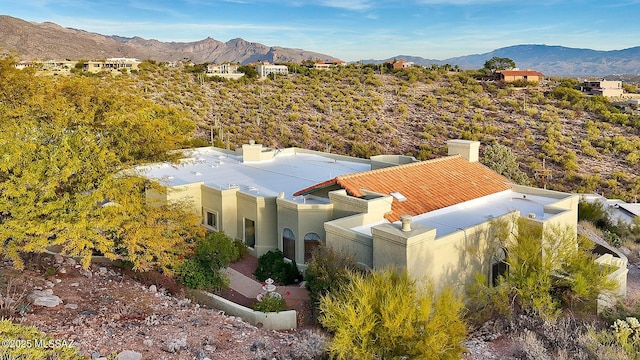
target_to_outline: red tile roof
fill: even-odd
[[[393,192],[398,192],[405,196],[406,200],[402,202],[393,197],[392,212],[384,216],[390,221],[396,221],[400,219],[400,215],[405,214],[414,216],[443,208],[463,202],[510,189],[510,181],[481,164],[476,162],[469,162],[457,155],[442,158],[339,176],[305,189],[298,191],[295,196],[308,194],[322,188],[337,184],[346,190],[348,194],[357,197],[365,196],[364,190],[387,195]]]
[[[540,72],[531,70],[503,70],[499,72],[505,76],[537,76],[541,77],[545,76]]]

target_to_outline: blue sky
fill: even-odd
[[[136,0],[110,1],[78,0],[0,0],[0,13],[34,22],[50,21],[60,25],[108,35],[135,36],[163,41],[191,42],[210,37],[223,42],[237,37],[266,45],[298,48],[323,53],[348,61],[389,58],[398,55],[409,55],[441,60],[451,57],[488,52],[501,47],[520,44],[542,44],[601,50],[616,50],[640,45],[640,0],[586,0],[582,1],[540,0],[330,0],[305,1],[301,0],[158,0],[154,1]]]

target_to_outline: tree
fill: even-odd
[[[519,168],[519,164],[516,156],[512,153],[511,149],[506,146],[497,143],[495,144],[486,146],[482,159],[482,163],[496,172],[508,178],[518,184],[523,185],[530,185],[531,183],[527,175]]]
[[[352,273],[348,285],[338,292],[331,292],[322,298],[320,306],[322,313],[320,319],[321,324],[335,334],[329,349],[331,357],[339,359],[394,359],[398,358],[425,359],[458,359],[463,350],[461,343],[466,337],[465,323],[460,318],[463,304],[450,288],[444,289],[438,296],[428,283],[420,283],[410,278],[406,270],[385,269],[373,272],[367,275]]]
[[[492,73],[498,70],[506,70],[515,68],[516,66],[515,62],[512,59],[495,56],[485,62],[483,69],[487,72]]]
[[[179,155],[168,152],[179,147],[194,128],[178,111],[170,107],[162,107],[142,98],[133,88],[123,93],[118,78],[55,77],[37,77],[30,73],[16,70],[9,60],[0,60],[0,215],[0,255],[11,258],[18,269],[24,265],[20,254],[42,252],[54,246],[63,253],[83,257],[83,265],[88,266],[92,254],[99,253],[109,258],[130,261],[136,270],[145,270],[158,267],[169,272],[181,262],[178,257],[188,244],[203,236],[203,229],[197,225],[199,217],[191,213],[187,203],[149,204],[146,198],[147,190],[166,191],[163,186],[136,174],[135,166],[142,162],[169,160]]]
[[[499,277],[497,284],[489,284],[484,274],[477,274],[475,284],[468,289],[468,293],[471,313],[478,314],[489,312],[511,312],[516,308],[532,312],[544,318],[556,318],[564,308],[593,310],[600,294],[614,290],[617,285],[606,277],[610,270],[596,263],[591,251],[594,245],[591,241],[582,236],[577,236],[571,228],[559,226],[550,226],[545,230],[522,219],[518,219],[516,228],[508,231],[508,221],[498,221],[494,222],[490,242],[486,256],[491,259],[497,248],[506,248],[506,257],[504,261],[508,271]]]
[[[255,68],[251,66],[245,66],[247,65],[238,67],[238,71],[245,74],[244,77],[247,79],[253,79],[257,78],[259,74]]]

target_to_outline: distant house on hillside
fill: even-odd
[[[226,63],[222,64],[208,64],[206,70],[206,76],[216,76],[229,79],[237,79],[243,77],[244,73],[238,71],[239,65],[235,64]]]
[[[622,81],[612,81],[601,79],[603,80],[599,80],[591,81],[585,80],[582,84],[580,90],[588,94],[593,95],[599,95],[607,97],[615,97],[623,95],[624,91],[623,92]]]
[[[141,62],[137,59],[131,58],[109,58],[104,61],[89,61],[84,64],[83,70],[93,73],[97,73],[103,71],[116,71],[127,70],[129,71],[134,70],[138,70],[138,66]]]
[[[410,62],[403,60],[405,59],[402,59],[398,60],[391,60],[387,61],[388,67],[395,70],[396,69],[411,68],[414,64],[414,62]]]
[[[261,78],[264,77],[268,76],[270,74],[280,74],[284,75],[288,74],[288,67],[285,65],[276,65],[265,62],[263,63],[258,65],[255,68]]]
[[[544,79],[544,75],[540,72],[532,70],[502,70],[495,73],[497,80],[508,82],[520,81],[535,82],[539,82]]]

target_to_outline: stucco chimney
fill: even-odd
[[[412,217],[409,215],[403,214],[405,215],[401,215],[400,218],[402,224],[402,228],[400,229],[404,232],[408,232],[411,231],[411,227]]]
[[[459,155],[465,159],[470,162],[479,162],[479,150],[480,142],[476,141],[462,140],[447,140],[448,154],[449,156],[454,155]]]
[[[252,161],[261,161],[262,145],[260,144],[255,144],[255,140],[250,140],[248,144],[243,144],[242,146],[243,162]]]

